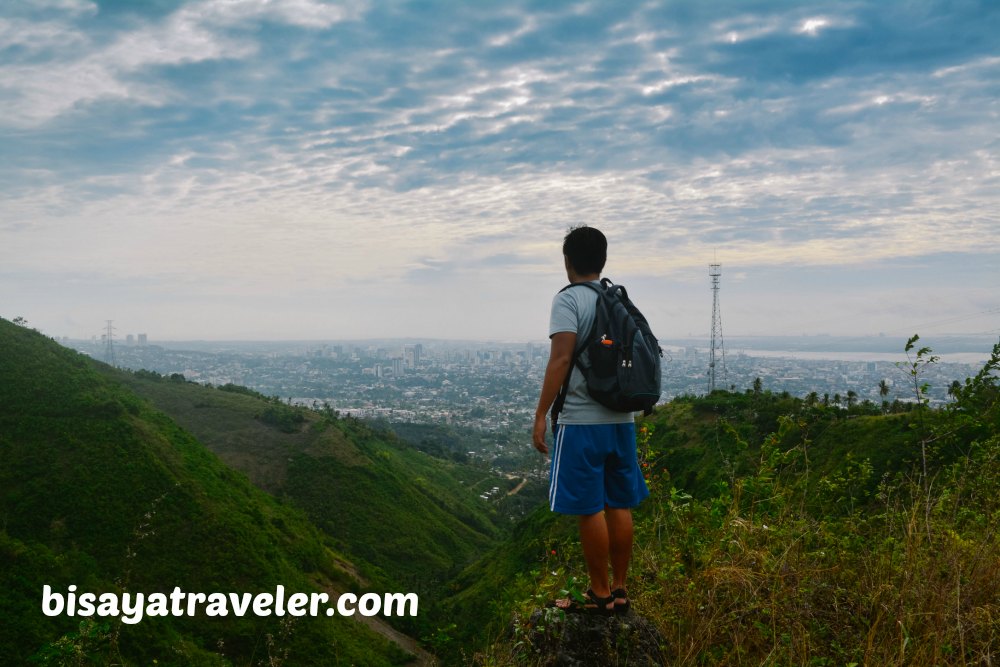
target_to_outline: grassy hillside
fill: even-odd
[[[266,592],[281,584],[291,591],[334,590],[357,584],[342,570],[332,543],[303,516],[254,487],[241,473],[235,472],[161,412],[95,370],[95,363],[28,329],[0,320],[0,616],[0,653],[8,663],[23,664],[32,654],[58,665],[79,649],[88,657],[72,664],[258,664],[401,664],[407,656],[358,623],[344,618],[299,618],[290,623],[271,618],[148,618],[133,626],[114,619],[80,626],[80,618],[46,617],[39,609],[43,584],[65,592],[72,583],[82,592],[170,592],[176,585],[189,592]]]
[[[918,379],[914,405],[905,413],[883,415],[869,407],[837,408],[761,391],[678,399],[640,422],[640,453],[652,494],[636,512],[636,542],[629,587],[636,610],[654,622],[668,641],[665,651],[670,665],[948,665],[993,664],[1000,646],[1000,345],[983,371],[955,392],[956,401],[946,409],[931,410],[923,403]],[[572,523],[539,514],[491,557],[471,568],[451,602],[460,609],[489,608],[493,617],[477,642],[456,647],[451,656],[472,656],[479,665],[547,664],[528,643],[530,612],[571,585],[585,587],[583,561]],[[547,632],[559,632],[558,617],[548,619]]]
[[[392,432],[377,431],[360,421],[288,406],[241,387],[213,388],[147,372],[127,373],[108,369],[107,374],[149,400],[218,454],[226,463],[247,474],[255,484],[302,509],[357,566],[368,587],[383,590],[405,590],[421,593],[424,619],[432,615],[444,583],[498,541],[501,534],[495,506],[478,497],[484,489],[509,483],[488,471],[429,456],[400,441]],[[425,630],[402,619],[402,626],[419,634]]]
[[[834,475],[847,460],[869,460],[872,467],[870,490],[884,474],[907,469],[919,452],[911,448],[918,413],[912,411],[883,415],[878,408],[857,406],[851,409],[809,404],[803,400],[768,392],[738,394],[721,391],[710,397],[679,397],[642,422],[651,434],[646,453],[671,472],[672,481],[678,488],[697,497],[705,497],[718,491],[721,484],[731,484],[734,480],[755,470],[759,463],[760,448],[767,436],[780,428],[782,419],[793,418],[795,436],[808,444],[801,450],[811,479]]]

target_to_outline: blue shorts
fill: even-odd
[[[602,511],[605,507],[618,508],[632,508],[648,496],[649,492],[637,461],[635,429],[633,422],[614,424],[595,424],[587,425],[559,424],[551,460],[549,500],[551,510],[564,514],[589,515]]]

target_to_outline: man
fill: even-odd
[[[543,454],[550,453],[545,439],[547,414],[570,372],[570,383],[563,408],[558,417],[551,460],[549,501],[552,511],[578,516],[580,536],[590,582],[586,602],[581,605],[571,600],[557,600],[558,607],[601,613],[626,612],[630,605],[626,590],[626,575],[632,553],[633,531],[631,509],[650,494],[637,463],[635,429],[632,413],[613,411],[590,398],[582,373],[572,364],[576,348],[583,345],[596,313],[597,293],[580,283],[599,282],[607,257],[607,239],[598,229],[582,226],[570,230],[563,243],[564,264],[571,287],[557,294],[553,300],[549,328],[551,349],[534,421],[533,444]],[[609,561],[612,569],[612,579],[607,578]]]

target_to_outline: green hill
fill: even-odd
[[[457,572],[497,541],[501,533],[494,508],[479,498],[480,491],[503,480],[488,471],[431,457],[402,442],[392,432],[375,430],[359,420],[292,407],[239,386],[214,388],[142,372],[131,374],[108,369],[108,373],[151,402],[261,488],[300,507],[360,569],[360,574],[373,586],[433,594],[451,574]]]
[[[65,592],[73,584],[82,592],[171,592],[176,586],[187,592],[273,592],[279,584],[291,592],[336,591],[359,585],[345,570],[331,540],[309,523],[306,517],[253,486],[244,475],[231,469],[169,418],[95,368],[95,363],[28,329],[0,319],[0,616],[0,654],[7,663],[22,664],[32,655],[49,664],[257,664],[402,664],[408,656],[361,624],[345,618],[181,617],[147,618],[135,625],[108,618],[89,623],[64,615],[49,617],[41,612],[42,586]]]
[[[784,428],[788,447],[795,443],[802,458],[803,470],[812,482],[841,474],[849,462],[867,460],[871,466],[867,490],[871,491],[884,475],[909,469],[920,452],[913,447],[917,416],[913,410],[894,414],[884,414],[874,406],[857,406],[850,409],[808,404],[804,400],[768,392],[739,394],[720,391],[709,397],[679,397],[642,422],[650,434],[645,453],[651,464],[668,470],[673,484],[683,491],[701,498],[717,493],[721,485],[732,485],[735,480],[753,472],[759,466],[761,446],[770,435]],[[937,459],[940,463],[949,453],[942,451]]]

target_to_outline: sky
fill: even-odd
[[[566,283],[560,244],[569,227],[585,224],[600,228],[610,240],[605,275],[626,286],[660,338],[709,335],[713,313],[708,264],[721,263],[720,305],[724,335],[1000,333],[1000,3],[871,0],[582,2],[528,1],[322,2],[318,0],[20,0],[0,4],[0,317],[25,319],[48,335],[90,338],[112,318],[118,335],[145,333],[154,340],[411,338],[545,340],[552,295]]]

